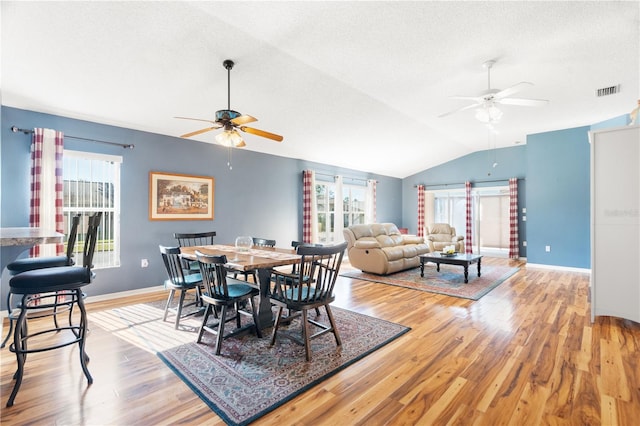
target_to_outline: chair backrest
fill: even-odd
[[[227,263],[227,259],[225,255],[216,256],[204,254],[196,250],[195,254],[199,262],[202,281],[205,286],[209,297],[219,300],[228,300],[229,296],[227,284],[227,271],[224,265]]]
[[[84,244],[83,253],[83,267],[89,269],[93,268],[93,259],[97,243],[97,239],[98,229],[100,225],[102,216],[102,212],[99,212],[89,217],[88,222],[88,227]]]
[[[174,237],[177,241],[180,247],[196,246],[213,245],[214,243],[214,238],[216,235],[216,231],[209,231],[211,232],[193,233],[174,233]]]
[[[67,240],[67,248],[66,253],[67,261],[69,265],[73,265],[73,258],[72,260],[74,254],[77,237],[78,229],[81,217],[81,215],[77,215],[72,217],[72,224]]]
[[[185,282],[185,275],[183,269],[183,260],[181,256],[181,252],[180,247],[168,247],[159,245],[160,252],[166,269],[169,280],[175,285],[183,285]]]
[[[291,242],[291,246],[296,250],[296,253],[298,253],[298,248],[302,246],[322,247],[323,245],[322,244],[306,243],[302,243],[295,240]],[[295,265],[292,265],[292,274],[296,274],[297,272],[297,264],[293,264]]]
[[[339,244],[326,246],[320,246],[300,245],[297,250],[298,254],[302,256],[298,271],[298,277],[294,291],[286,291],[282,292],[284,298],[293,303],[300,303],[330,301],[333,299],[333,292],[338,275],[344,253],[347,247],[347,242],[343,242]]]
[[[275,247],[276,243],[276,241],[277,240],[260,238],[256,237],[252,237],[253,243],[254,246],[263,247]]]

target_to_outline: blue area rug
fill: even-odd
[[[478,300],[517,272],[520,268],[515,268],[503,266],[481,265],[481,276],[477,277],[477,265],[470,265],[469,270],[469,282],[464,284],[464,270],[461,266],[441,264],[439,273],[434,264],[426,263],[424,270],[424,277],[420,277],[420,267],[384,276],[364,272],[357,270],[344,271],[340,275],[345,277],[404,287],[418,290],[473,300]]]
[[[202,345],[192,342],[158,352],[158,356],[219,416],[229,425],[245,425],[255,420],[317,384],[409,331],[407,327],[336,307],[332,308],[343,345],[339,348],[332,333],[328,333],[312,340],[312,360],[306,363],[304,348],[288,339],[279,337],[273,347],[269,347],[271,328],[263,329],[264,337],[259,339],[253,334],[225,339],[220,357],[214,354],[215,349],[214,336],[206,333]],[[287,328],[292,332],[300,329],[300,322],[295,318]],[[321,308],[320,322],[328,322],[325,311]]]

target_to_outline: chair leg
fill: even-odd
[[[332,312],[329,306],[330,305],[325,305],[325,310],[326,308],[328,319],[329,317],[330,324],[338,346],[341,346],[341,339],[339,335],[338,329],[335,322]]]
[[[311,351],[310,344],[311,346],[310,337],[310,333],[308,319],[307,314],[308,316],[308,309],[303,309],[301,314],[302,322],[302,331],[305,348],[306,360],[309,361],[311,360]]]
[[[174,329],[178,329],[180,320],[182,314],[182,310],[186,292],[185,288],[180,290],[179,304],[178,304],[176,317]]]
[[[175,291],[174,289],[171,289],[166,303],[164,312],[163,321],[166,321],[169,308],[170,304],[172,301]]]
[[[196,342],[201,343],[202,338],[204,334],[205,328],[206,325],[211,314],[213,309],[213,305],[209,304],[207,304],[203,317],[202,323],[200,328]]]
[[[270,346],[274,346],[275,342],[278,328],[281,320],[283,308],[282,306],[278,306],[278,309],[276,315],[275,321],[273,326],[272,337],[271,336]]]
[[[85,349],[86,338],[87,324],[87,317],[82,295],[81,289],[76,289],[75,291],[77,299],[77,303],[80,311],[79,338],[80,361],[84,373],[88,381],[89,386],[93,383],[93,379],[88,369],[86,364],[89,359]]]
[[[223,340],[225,320],[226,320],[227,306],[223,304],[221,311],[221,313],[218,326],[218,332],[216,342],[216,355],[219,355],[221,351],[222,342]]]
[[[8,332],[1,345],[0,344],[0,348],[4,348],[9,339],[12,335],[12,333],[14,326],[14,320],[11,319],[11,311],[12,313],[11,304],[11,297],[12,293],[9,292],[7,295],[7,310],[8,314],[7,317],[9,321],[9,328]]]
[[[24,305],[16,322],[14,332],[14,341],[11,346],[14,350],[16,354],[17,365],[17,369],[13,377],[15,381],[14,387],[7,402],[6,406],[9,407],[13,406],[14,401],[21,384],[24,370],[24,366],[26,355],[26,340],[22,338],[27,334],[22,330],[25,328],[26,318],[26,314],[27,312]],[[22,303],[26,304],[27,295],[22,297]]]

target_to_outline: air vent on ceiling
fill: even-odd
[[[619,84],[617,85],[599,89],[597,89],[596,94],[597,97],[612,95],[617,93],[620,92],[620,86]]]

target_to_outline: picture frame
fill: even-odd
[[[214,207],[215,181],[213,177],[151,171],[149,175],[149,220],[214,220]]]

